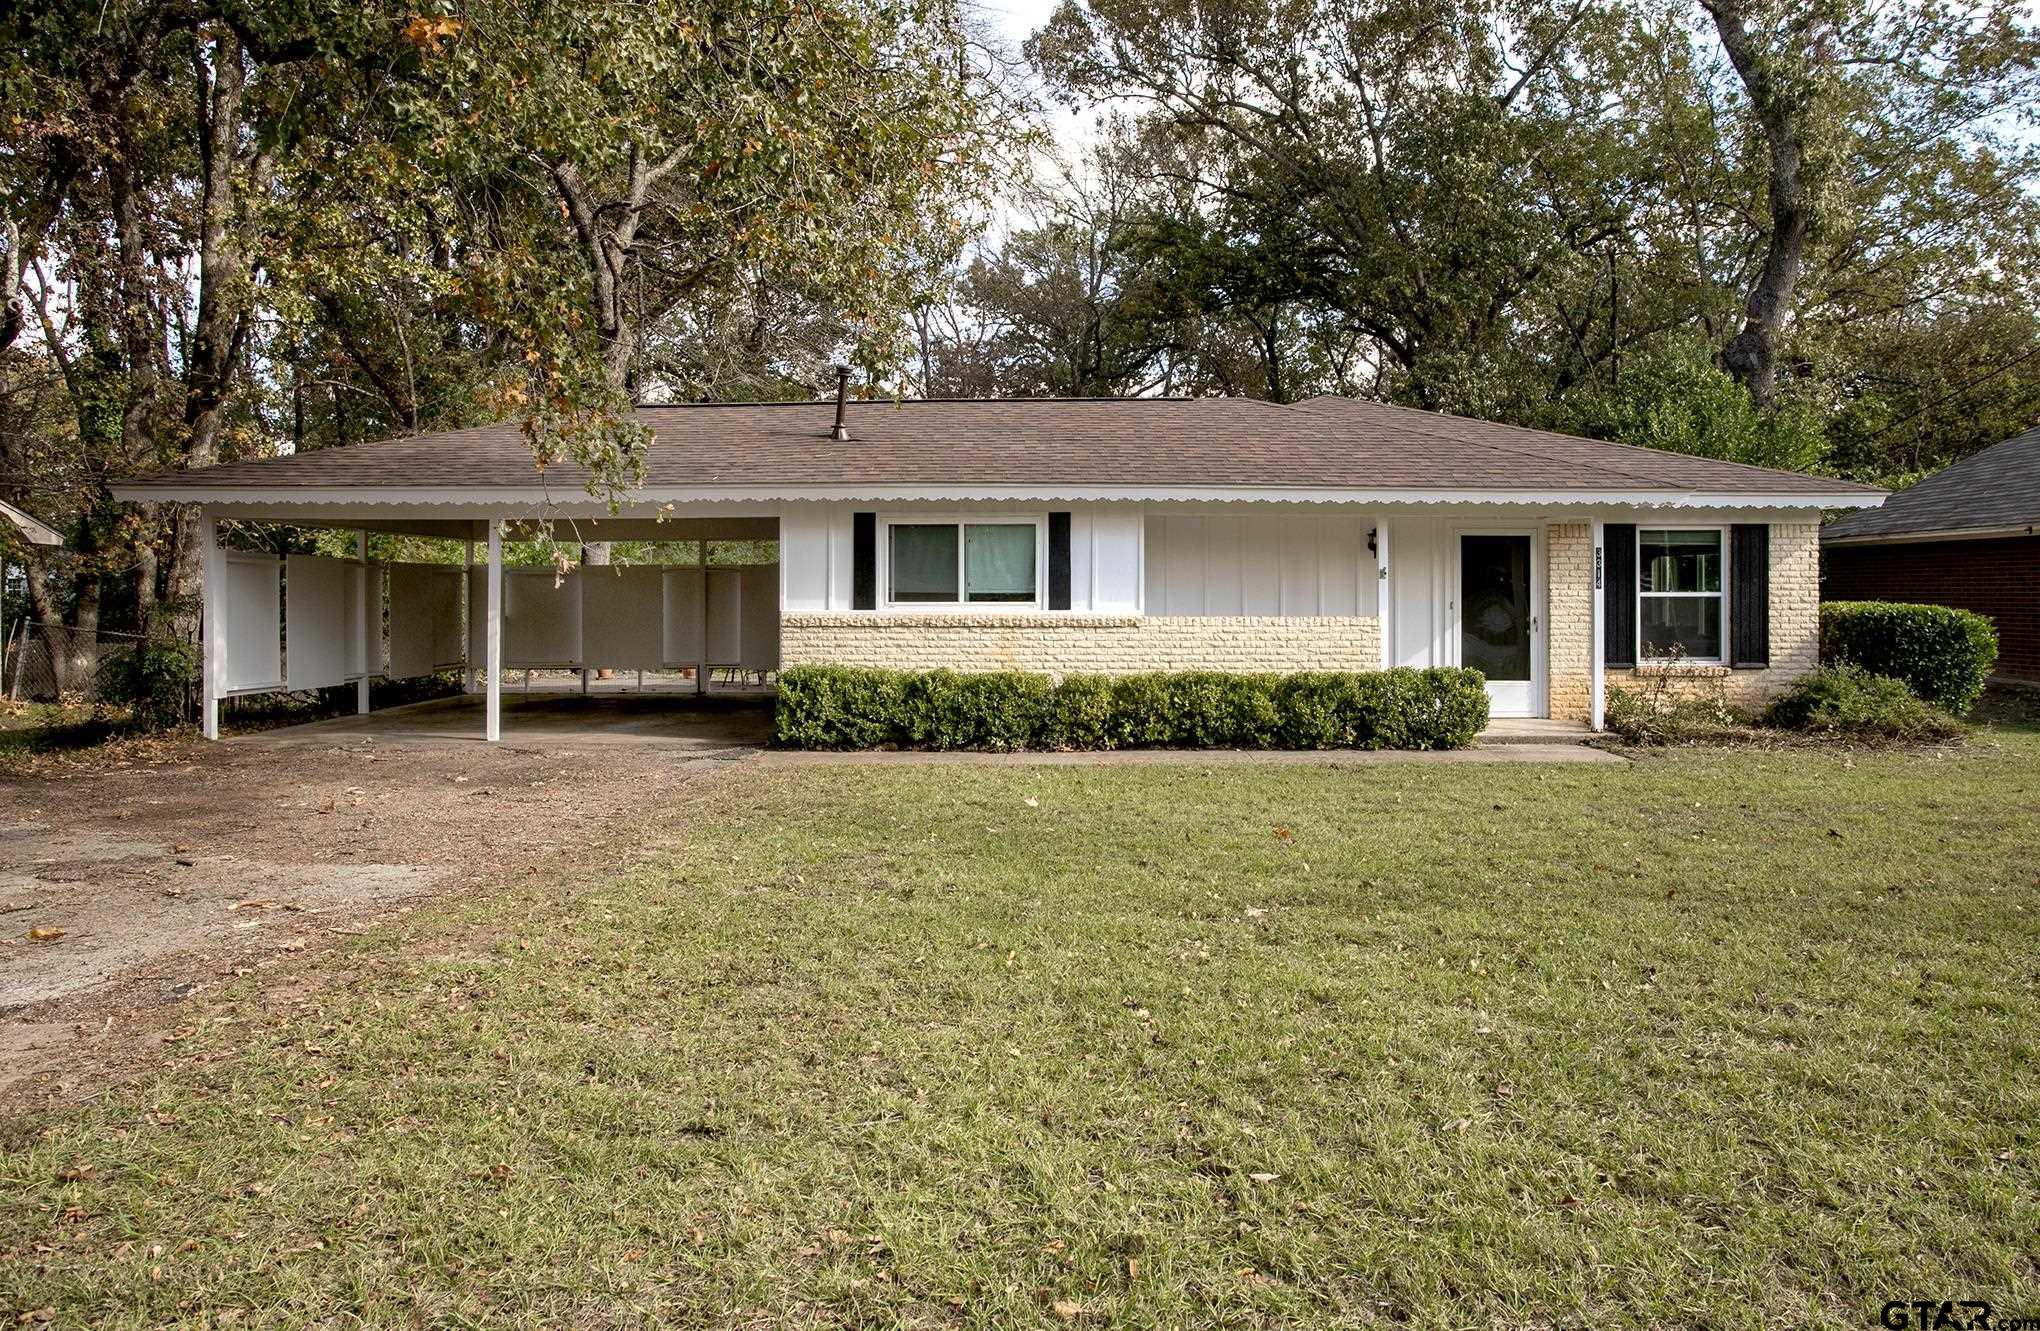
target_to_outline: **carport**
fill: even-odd
[[[707,555],[713,542],[777,542],[778,517],[719,505],[651,506],[614,513],[590,503],[526,503],[518,515],[480,509],[423,515],[408,503],[299,502],[279,504],[216,498],[202,506],[202,731],[218,738],[221,700],[229,697],[356,684],[358,714],[368,714],[371,678],[403,679],[458,669],[467,690],[481,694],[480,731],[490,742],[503,738],[505,672],[574,672],[584,696],[597,672],[692,672],[698,694],[713,669],[732,668],[765,676],[778,667],[779,575],[778,563],[712,564]],[[699,557],[688,563],[623,563],[601,566],[505,565],[505,546],[548,536],[560,544],[643,542],[695,545]],[[354,559],[230,550],[219,537],[226,520],[352,532]],[[381,532],[462,542],[465,564],[370,561],[368,535]],[[474,709],[446,706],[425,712],[436,731]],[[512,714],[541,715],[528,698]]]

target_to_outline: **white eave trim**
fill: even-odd
[[[2022,525],[1954,529],[1942,531],[1916,531],[1855,535],[1823,536],[1823,544],[1829,546],[1932,543],[2027,537],[2036,535],[2036,525]]]
[[[1883,493],[1794,494],[1633,489],[1514,490],[1506,489],[1365,489],[1274,486],[934,485],[864,485],[660,487],[634,491],[623,503],[625,507],[672,502],[916,502],[1013,501],[1174,502],[1449,505],[1511,505],[1542,508],[1583,507],[1822,509],[1876,507],[1884,501]],[[246,506],[362,504],[449,507],[478,510],[604,506],[603,501],[582,491],[526,487],[511,488],[302,487],[194,486],[113,486],[114,498],[131,502],[163,502]]]

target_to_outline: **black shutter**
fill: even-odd
[[[1048,545],[1047,562],[1048,610],[1068,610],[1071,606],[1071,513],[1065,511],[1048,513]]]
[[[876,513],[853,513],[853,528],[852,608],[868,610],[876,608]]]
[[[1603,608],[1605,613],[1604,664],[1608,667],[1634,668],[1637,662],[1636,528],[1634,524],[1610,524],[1603,526],[1604,568]]]
[[[1731,663],[1734,669],[1760,669],[1769,667],[1769,527],[1764,524],[1736,524],[1732,526],[1729,568],[1728,610]]]

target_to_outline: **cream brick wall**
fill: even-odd
[[[1550,716],[1556,719],[1586,721],[1590,719],[1592,676],[1592,534],[1588,523],[1552,523],[1546,531],[1547,671]]]
[[[1817,524],[1772,524],[1770,534],[1769,630],[1770,636],[1769,667],[1761,670],[1735,670],[1724,667],[1678,666],[1671,682],[1679,691],[1711,694],[1718,689],[1728,704],[1753,710],[1770,701],[1818,663],[1819,529]],[[1652,668],[1647,667],[1607,671],[1608,686],[1636,689]]]
[[[1122,674],[1149,671],[1200,670],[1279,672],[1322,669],[1371,670],[1380,668],[1379,620],[1372,617],[1165,617],[1068,615],[909,614],[869,613],[785,614],[781,621],[781,665],[838,664],[902,669],[1021,670],[1057,676],[1076,673]]]

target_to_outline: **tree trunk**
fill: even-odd
[[[1745,86],[1769,150],[1768,206],[1771,228],[1764,265],[1746,300],[1744,324],[1723,349],[1722,362],[1759,408],[1767,409],[1775,403],[1777,339],[1788,316],[1814,218],[1813,200],[1805,179],[1805,106],[1800,99],[1785,94],[1766,55],[1757,48],[1736,5],[1728,0],[1707,0],[1706,4],[1731,62]]]
[[[232,396],[233,378],[245,332],[250,281],[237,196],[245,71],[242,50],[234,35],[224,33],[198,55],[201,210],[197,309],[186,376],[184,467],[199,468],[218,462],[220,430]],[[167,591],[176,630],[185,637],[195,634],[202,559],[197,508],[183,504],[173,509]],[[257,192],[267,185],[267,159],[258,155],[250,165],[250,189]]]

